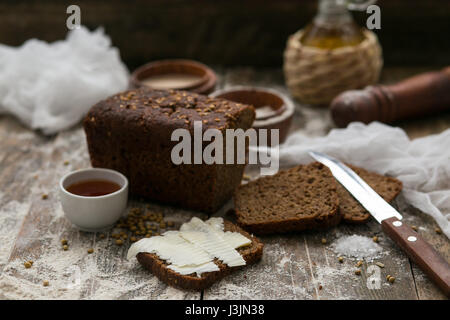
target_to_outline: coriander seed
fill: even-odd
[[[28,268],[26,269],[31,268],[32,264],[28,261],[26,262],[24,262],[25,269],[26,268]]]

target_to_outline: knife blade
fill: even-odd
[[[401,221],[402,215],[373,190],[369,185],[347,166],[338,160],[323,153],[312,151],[308,151],[311,157],[328,167],[335,178],[381,225],[384,232],[405,251],[405,252],[437,285],[441,288],[446,296],[450,298],[450,266],[446,260],[429,244],[416,232],[405,223]]]
[[[347,166],[338,160],[330,156],[314,151],[310,151],[309,154],[316,160],[320,162],[329,168],[333,175],[361,204],[379,223],[384,220],[391,217],[395,217],[400,220],[402,219],[401,214],[380,196],[362,179],[352,170]]]

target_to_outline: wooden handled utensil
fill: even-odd
[[[417,233],[403,222],[401,214],[388,203],[380,196],[362,179],[352,170],[338,160],[322,153],[312,151],[308,153],[316,160],[320,162],[329,168],[334,176],[361,204],[381,225],[384,232],[396,243],[401,247],[404,251],[442,290],[447,297],[450,297],[450,266],[446,260],[429,244]]]
[[[450,66],[440,71],[420,74],[404,80],[396,84],[369,86],[362,90],[354,90],[346,91],[337,96],[331,103],[330,109],[333,120],[337,126],[344,127],[351,122],[356,121],[367,123],[374,121],[389,123],[400,120],[417,117],[440,112],[446,110],[450,110]]]

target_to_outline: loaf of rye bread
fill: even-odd
[[[312,229],[323,229],[337,225],[342,220],[339,211],[339,200],[337,192],[337,183],[327,167],[317,162],[308,165],[300,165],[287,170],[282,170],[272,176],[261,177],[237,188],[234,198],[237,223],[247,231],[259,234],[279,233]]]
[[[251,127],[255,117],[254,107],[221,99],[217,99],[189,92],[169,90],[154,90],[145,88],[132,90],[117,94],[98,103],[91,108],[84,121],[84,127],[92,166],[114,169],[124,174],[129,180],[131,193],[164,203],[172,204],[180,207],[208,212],[214,212],[230,198],[235,188],[240,184],[245,164],[235,164],[231,165],[221,164],[184,164],[175,165],[171,159],[171,150],[179,141],[171,141],[172,132],[176,129],[183,128],[190,130],[193,142],[194,121],[201,121],[203,132],[209,128],[219,129],[223,135],[226,129],[247,129]],[[203,142],[204,147],[211,142]]]
[[[214,263],[219,267],[220,271],[206,272],[199,277],[194,273],[189,275],[183,275],[178,273],[171,269],[167,268],[167,263],[159,258],[156,254],[150,253],[141,253],[143,252],[137,254],[136,258],[145,268],[149,270],[162,281],[169,285],[183,289],[196,290],[202,290],[207,288],[229,274],[245,266],[234,267],[230,267],[215,258]],[[224,220],[224,231],[237,232],[251,240],[251,244],[240,248],[236,249],[241,255],[246,262],[246,266],[256,263],[261,259],[263,252],[263,244],[259,239],[243,230],[239,227],[229,221]]]

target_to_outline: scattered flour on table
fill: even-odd
[[[372,260],[378,258],[382,255],[383,251],[382,247],[373,241],[371,238],[354,234],[350,236],[343,236],[339,238],[333,243],[332,247],[334,251],[338,254],[353,258],[360,259]]]
[[[2,199],[2,195],[0,192],[0,275],[2,265],[6,264],[9,256],[12,249],[21,225],[31,205],[25,203],[21,203],[15,200],[3,203]]]
[[[190,298],[188,293],[162,285],[157,278],[152,276],[135,262],[130,262],[119,257],[111,257],[112,261],[109,261],[110,267],[106,268],[101,258],[103,254],[98,246],[94,254],[88,254],[86,250],[90,245],[88,239],[80,245],[71,246],[68,252],[64,252],[60,247],[59,238],[44,237],[46,239],[34,240],[46,242],[41,246],[47,249],[37,254],[15,259],[5,265],[0,275],[0,299],[119,299],[179,299]],[[24,268],[23,261],[31,258],[34,262],[32,267],[28,269]],[[45,288],[42,284],[45,279],[51,284]]]
[[[305,268],[302,261],[296,261],[292,254],[286,251],[287,239],[283,238],[270,238],[265,240],[264,253],[260,262],[247,266],[241,270],[233,273],[216,283],[209,289],[205,291],[204,300],[215,299],[244,300],[277,299],[286,299],[290,300],[305,299],[314,299],[314,284],[309,284],[304,286],[295,279],[307,277],[309,271]]]
[[[361,277],[354,275],[355,268],[351,265],[346,265],[344,264],[339,266],[339,268],[323,265],[316,269],[314,281],[316,287],[322,284],[323,288],[319,295],[321,296],[328,297],[327,296],[337,300],[353,300],[358,298],[354,288],[361,287]]]

